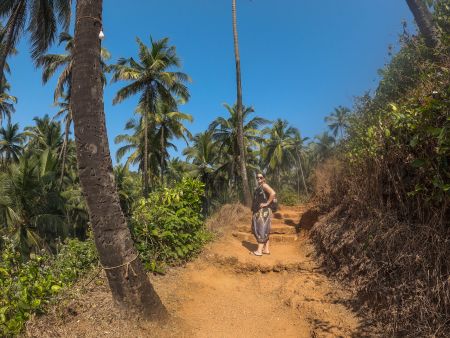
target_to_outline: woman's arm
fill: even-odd
[[[268,199],[266,203],[261,203],[260,206],[262,208],[268,207],[271,203],[276,197],[276,194],[274,190],[266,183],[265,182],[262,186],[263,190],[269,195]]]

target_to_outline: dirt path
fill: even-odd
[[[272,244],[270,256],[257,257],[249,254],[255,245],[245,238],[249,218],[247,213],[240,215],[233,226],[234,236],[228,230],[226,235],[208,246],[200,257],[182,268],[174,269],[164,276],[150,276],[152,282],[172,317],[171,321],[162,327],[147,323],[132,323],[122,320],[114,308],[104,278],[100,278],[91,289],[55,309],[50,314],[32,321],[28,327],[27,336],[53,337],[197,337],[348,337],[356,333],[360,324],[356,315],[346,305],[350,295],[323,275],[312,258],[313,251],[306,234],[292,232],[286,225],[295,227],[304,209],[286,207],[274,222],[279,242]]]

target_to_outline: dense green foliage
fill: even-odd
[[[151,193],[147,199],[142,199],[138,202],[131,219],[131,227],[136,246],[139,251],[147,269],[153,271],[162,272],[165,264],[175,264],[186,261],[194,255],[198,253],[204,243],[210,238],[210,234],[206,231],[202,214],[202,207],[204,192],[204,185],[197,180],[185,178],[171,188],[163,188]]]
[[[42,312],[46,304],[65,287],[69,286],[81,275],[96,264],[97,258],[94,244],[91,240],[83,242],[72,239],[61,245],[59,253],[55,256],[50,255],[44,251],[38,254],[32,254],[28,260],[21,259],[21,252],[17,250],[13,242],[3,237],[3,249],[1,253],[0,268],[0,336],[6,336],[18,334],[32,314]]]
[[[360,236],[364,241],[355,252],[367,266],[383,261],[374,269],[380,278],[367,279],[362,294],[390,300],[402,299],[400,305],[392,301],[397,327],[389,328],[393,334],[404,333],[411,324],[401,318],[411,318],[420,308],[423,321],[431,328],[441,330],[449,323],[444,321],[449,287],[448,242],[450,191],[450,44],[450,7],[448,1],[427,0],[434,10],[433,17],[441,41],[435,50],[427,47],[420,38],[404,32],[400,51],[380,73],[381,81],[375,93],[357,98],[353,111],[339,105],[325,120],[332,134],[325,132],[309,140],[286,120],[269,121],[254,115],[255,108],[243,105],[243,131],[246,165],[251,187],[256,185],[255,174],[262,171],[276,191],[281,204],[293,205],[309,197],[314,179],[323,181],[324,175],[315,169],[326,161],[333,172],[334,183],[326,190],[326,206],[344,205],[350,215],[387,215],[403,226],[390,241],[395,244],[382,251],[379,231],[371,229]],[[71,284],[97,260],[92,242],[86,239],[89,219],[79,182],[74,143],[70,138],[72,117],[71,106],[71,85],[74,41],[68,32],[61,33],[59,43],[65,43],[65,54],[43,54],[57,35],[55,16],[63,27],[68,29],[70,21],[70,1],[48,2],[47,11],[39,11],[38,1],[10,1],[0,9],[0,16],[8,25],[0,25],[0,150],[0,251],[0,335],[18,334],[31,313],[40,312],[61,289]],[[177,110],[189,99],[189,76],[181,71],[181,62],[174,46],[169,45],[169,39],[153,40],[147,46],[137,37],[138,57],[120,58],[116,64],[108,66],[109,53],[102,49],[103,84],[107,85],[106,73],[112,71],[111,83],[120,81],[124,86],[116,94],[113,104],[138,95],[137,118],[129,120],[125,126],[127,133],[114,137],[121,145],[116,154],[118,161],[126,160],[113,169],[120,202],[144,265],[149,271],[164,272],[165,266],[183,263],[195,256],[210,237],[204,226],[204,216],[223,203],[242,199],[242,185],[237,137],[238,124],[237,106],[225,104],[225,115],[214,118],[205,131],[192,136],[185,124],[192,121],[192,116]],[[6,57],[12,54],[28,20],[31,36],[33,57],[43,69],[43,83],[57,76],[54,99],[60,110],[54,118],[63,118],[64,125],[46,115],[21,131],[18,125],[11,122],[17,101],[3,72],[9,73]],[[397,250],[404,237],[415,234],[414,241],[424,243],[414,252]],[[170,159],[169,149],[177,150],[173,139],[184,139],[187,145],[183,152],[187,160]],[[431,309],[407,301],[414,298],[446,300]],[[414,275],[419,286],[411,287],[406,279],[411,271],[431,271],[432,276]],[[374,283],[381,281],[393,289],[380,291]],[[424,328],[420,334],[433,334]],[[31,6],[27,16],[24,5]],[[392,263],[389,257],[400,257]]]
[[[374,97],[364,96],[358,101],[353,115],[349,120],[348,139],[342,149],[342,154],[351,164],[350,168],[359,175],[372,168],[377,168],[377,172],[365,178],[368,184],[364,185],[370,192],[373,197],[378,197],[380,202],[393,206],[411,220],[426,221],[436,213],[442,213],[448,204],[450,189],[450,115],[449,107],[450,93],[450,69],[448,65],[448,46],[443,45],[441,50],[431,51],[415,38],[405,34],[403,38],[404,46],[387,67],[381,71],[382,79]],[[372,184],[372,180],[378,180],[377,187]],[[449,8],[446,12],[437,14],[448,16]]]

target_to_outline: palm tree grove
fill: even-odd
[[[0,337],[449,337],[450,327],[450,1],[446,0],[281,2],[237,0],[207,2],[163,1],[104,2],[99,0],[0,0]]]

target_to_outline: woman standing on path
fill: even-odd
[[[261,256],[264,254],[270,254],[269,245],[269,235],[271,227],[271,223],[272,211],[269,206],[275,200],[276,194],[274,190],[266,183],[264,175],[260,173],[257,174],[258,185],[254,193],[252,207],[253,216],[252,217],[252,231],[258,243],[257,250],[252,252],[255,256]]]

